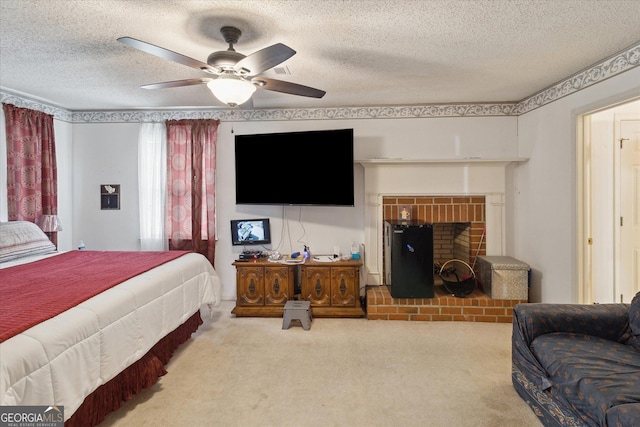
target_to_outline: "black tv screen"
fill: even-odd
[[[271,243],[270,232],[270,223],[268,218],[263,218],[259,219],[245,219],[231,220],[230,223],[231,227],[232,243],[234,245],[262,245]]]
[[[354,176],[353,129],[329,130],[243,135],[235,135],[235,152],[236,204],[265,205],[312,205],[335,206],[354,206]]]

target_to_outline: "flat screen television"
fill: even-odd
[[[268,218],[263,218],[259,219],[246,219],[230,220],[231,226],[232,244],[236,246],[243,245],[262,245],[271,243],[270,230],[270,223]]]
[[[353,129],[328,130],[242,135],[235,135],[235,174],[236,204],[243,205],[300,205],[323,206],[354,206],[354,176]]]

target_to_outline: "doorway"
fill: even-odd
[[[584,303],[600,303],[629,302],[640,289],[640,99],[631,102],[584,115],[579,119],[578,140],[578,167],[579,173],[578,186],[581,216],[579,220],[579,254],[581,254],[580,291],[579,302]]]

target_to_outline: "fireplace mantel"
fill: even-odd
[[[506,222],[505,216],[506,171],[509,164],[527,162],[526,158],[468,158],[446,159],[421,159],[382,158],[372,159],[356,160],[364,169],[365,217],[365,257],[366,285],[383,285],[383,224],[382,199],[386,196],[461,196],[469,196],[480,195],[485,197],[486,225],[487,238],[486,243],[487,255],[504,255],[506,242],[505,233]]]
[[[355,160],[355,163],[359,163],[365,167],[369,166],[384,165],[476,165],[505,166],[511,163],[517,163],[526,162],[528,158],[491,158],[469,157],[467,158],[431,159],[416,159],[394,158],[385,158],[369,159]]]

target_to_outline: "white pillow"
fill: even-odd
[[[26,256],[55,252],[56,248],[43,231],[34,223],[25,221],[0,222],[0,262],[3,262]]]

